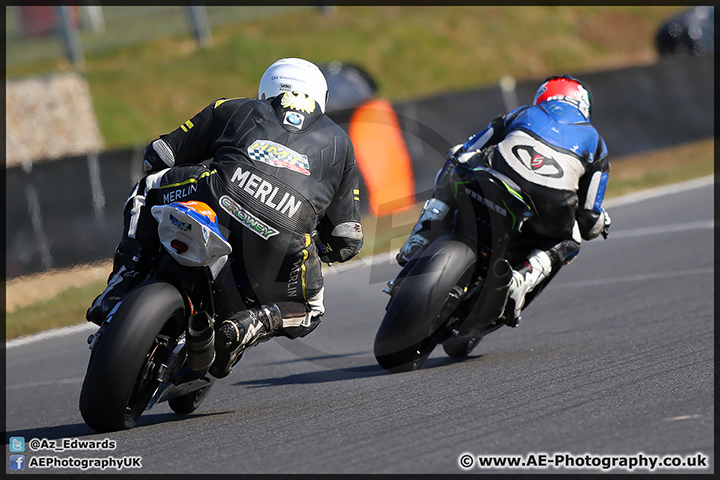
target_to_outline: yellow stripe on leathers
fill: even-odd
[[[221,99],[215,102],[213,108],[216,108],[225,102],[231,100],[243,98],[244,97],[231,97],[233,98]]]
[[[210,175],[217,173],[216,169],[209,172],[204,172],[200,174],[197,178],[190,178],[178,183],[163,185],[160,186],[159,189],[165,189],[178,187],[193,183],[197,183],[201,179]]]
[[[305,236],[305,247],[302,251],[303,255],[303,259],[301,267],[301,282],[303,299],[307,300],[306,287],[306,262],[308,258],[309,254],[307,247],[309,247],[312,241],[311,239],[311,235],[306,233]]]

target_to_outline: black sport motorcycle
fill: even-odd
[[[383,290],[391,297],[374,342],[374,354],[380,366],[392,373],[419,369],[437,345],[442,344],[444,351],[452,358],[466,357],[484,336],[505,325],[516,326],[512,312],[505,312],[513,266],[527,253],[515,248],[513,242],[535,210],[532,201],[511,179],[492,169],[480,167],[473,169],[460,165],[452,169],[451,184],[457,203],[454,215],[444,227],[443,234],[410,259],[395,278]],[[548,282],[550,277],[526,296],[526,307]]]
[[[217,225],[215,212],[202,202],[178,202],[152,207],[152,213],[159,221],[158,232],[163,248],[154,259],[151,271],[146,280],[134,289],[110,312],[98,331],[88,338],[91,354],[79,401],[79,406],[83,420],[98,433],[133,428],[143,412],[158,403],[166,401],[174,412],[184,415],[194,411],[207,396],[216,378],[207,374],[215,357],[214,340],[214,323],[244,309],[254,307],[253,299],[239,293],[237,278],[228,255],[232,249]]]

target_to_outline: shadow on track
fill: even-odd
[[[78,424],[62,425],[50,427],[43,427],[6,432],[5,444],[7,445],[9,437],[23,437],[27,439],[42,439],[55,440],[71,438],[77,438],[95,435],[108,435],[96,432],[84,423],[76,423]],[[209,413],[196,413],[184,415],[173,413],[145,414],[141,416],[136,427],[126,432],[129,432],[144,427],[161,424],[165,424],[192,419],[225,414],[234,412],[211,412]],[[120,434],[124,431],[113,432],[114,435]]]
[[[98,434],[84,423],[77,423],[77,424],[53,426],[54,427],[44,427],[11,431],[6,432],[5,445],[10,437],[23,437],[29,441],[34,438],[41,439],[56,440],[66,438],[75,438]]]
[[[336,367],[344,362],[337,360],[356,354],[330,355],[323,357],[316,357],[300,359],[322,366],[328,370],[288,375],[289,376],[235,382],[232,386],[246,386],[253,388],[276,386],[291,384],[312,384],[348,380],[385,375],[421,374],[423,370],[447,367],[454,364],[479,360],[484,356],[480,355],[471,356],[463,359],[453,359],[449,357],[429,358],[419,371],[391,374],[375,363],[375,359],[366,357],[349,361],[347,366],[340,366],[340,368],[328,368],[329,361]]]
[[[140,418],[136,427],[134,428],[172,423],[181,421],[185,421],[196,418],[203,418],[234,413],[233,411],[223,411],[219,412],[194,412],[190,414],[180,414],[168,412],[168,413],[147,414],[143,414]]]
[[[307,384],[322,383],[377,376],[386,373],[379,365],[366,365],[364,366],[338,369],[316,372],[310,372],[280,377],[237,382],[232,386],[238,386],[243,385],[254,388],[285,385],[290,384]]]

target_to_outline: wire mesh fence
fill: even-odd
[[[81,63],[84,53],[95,52],[146,42],[164,37],[180,35],[192,35],[202,42],[210,35],[213,28],[237,24],[276,15],[283,15],[318,7],[306,6],[134,6],[33,6],[6,6],[6,67],[29,63],[48,61],[64,57]]]

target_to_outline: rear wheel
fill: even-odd
[[[476,260],[475,253],[464,243],[451,236],[445,236],[433,242],[417,261],[402,282],[391,300],[374,342],[374,354],[380,366],[391,372],[399,372],[415,370],[420,368],[438,343],[448,334],[441,328],[454,308],[454,304],[471,278]]]
[[[168,404],[175,413],[182,414],[189,414],[196,410],[207,396],[213,384],[210,384],[200,389],[168,400]]]
[[[165,363],[176,344],[177,338],[184,328],[185,316],[185,305],[180,292],[173,286],[164,282],[152,282],[138,286],[124,299],[103,332],[91,356],[80,397],[79,407],[84,420],[90,427],[99,432],[106,432],[133,428],[159,384],[158,373],[160,366]]]
[[[445,341],[442,345],[443,349],[447,355],[453,358],[463,358],[469,355],[482,339],[482,336],[465,336],[461,337],[451,338]]]

